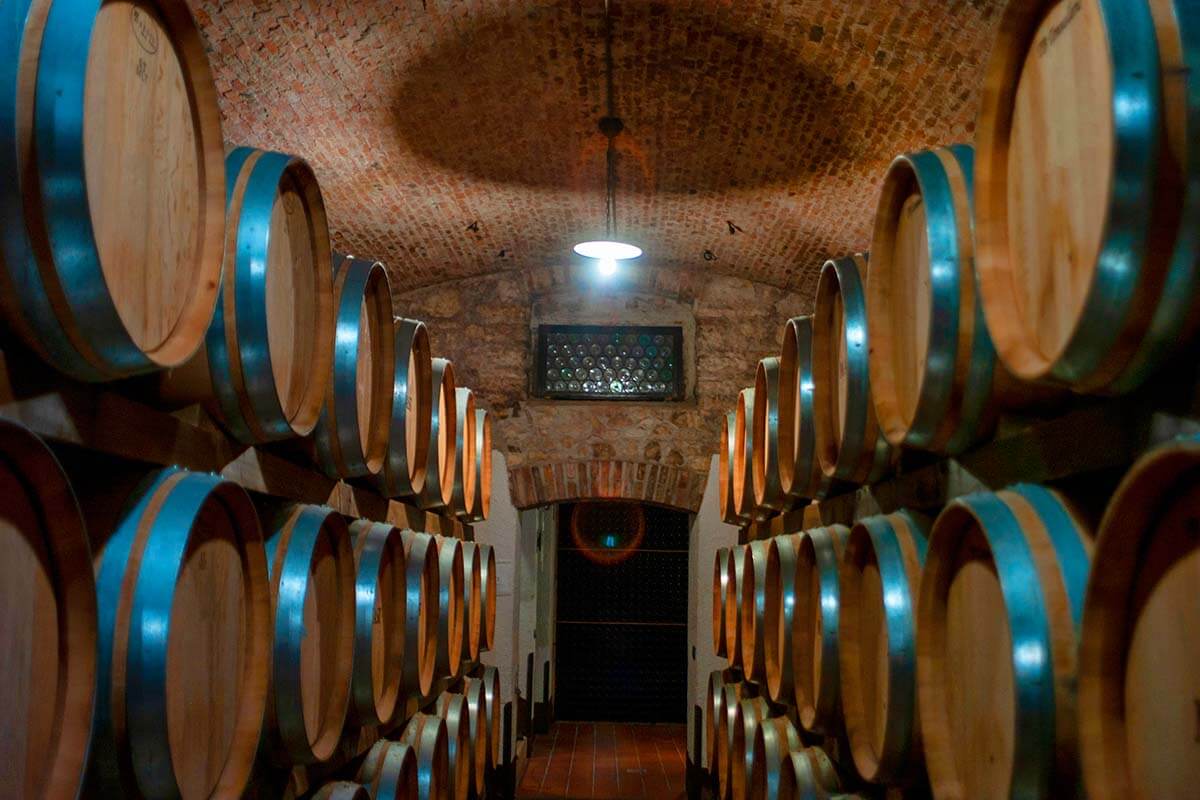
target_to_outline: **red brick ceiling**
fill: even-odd
[[[283,150],[307,157],[320,179],[337,247],[386,261],[402,290],[454,278],[563,262],[573,242],[602,231],[604,139],[595,127],[603,111],[603,0],[504,2],[500,0],[189,0],[208,40],[228,142]],[[810,294],[816,268],[830,255],[867,247],[877,186],[892,156],[909,149],[971,139],[979,85],[1001,4],[990,0],[692,0],[672,2],[613,0],[617,114],[623,118],[618,203],[620,234],[647,249],[641,269],[659,264],[713,269]]]

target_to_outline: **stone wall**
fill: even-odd
[[[733,407],[738,390],[752,384],[758,359],[779,352],[784,320],[811,310],[811,299],[762,284],[699,270],[659,269],[635,262],[625,277],[603,285],[592,282],[589,275],[575,267],[530,271],[512,270],[395,293],[397,314],[424,320],[429,325],[434,353],[454,360],[459,384],[471,387],[495,414],[494,439],[507,458],[513,502],[518,508],[586,496],[632,497],[695,510],[699,505],[711,456],[716,452],[722,414]],[[529,396],[532,332],[538,323],[564,321],[683,325],[689,343],[685,371],[689,394],[683,402],[546,401]]]

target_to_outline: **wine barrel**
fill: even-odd
[[[765,518],[766,514],[756,505],[753,490],[753,443],[752,430],[755,390],[747,387],[740,392],[735,412],[732,487],[732,500],[738,516],[745,521]]]
[[[333,358],[329,386],[314,434],[319,466],[332,478],[351,478],[379,474],[389,446],[388,438],[396,360],[391,291],[386,269],[381,263],[338,254],[334,258],[333,306],[335,310]]]
[[[730,547],[721,547],[716,549],[714,556],[713,578],[712,583],[712,621],[714,652],[718,657],[728,657],[726,625],[726,614],[725,603],[728,590],[730,562]]]
[[[779,368],[779,431],[778,435],[780,482],[792,506],[802,506],[810,500],[823,497],[834,487],[822,472],[816,449],[816,426],[812,361],[813,322],[811,317],[797,317],[789,320],[785,325]]]
[[[36,435],[15,423],[0,418],[0,546],[5,554],[0,571],[0,692],[0,708],[6,709],[7,721],[0,743],[5,765],[6,791],[19,798],[78,797],[87,758],[96,695],[97,603],[89,543],[83,519],[71,485],[54,455]]]
[[[486,691],[482,680],[468,677],[463,680],[462,693],[466,700],[468,708],[472,758],[472,770],[474,795],[481,798],[485,796],[487,771],[493,734],[491,727],[491,719],[488,714]],[[499,737],[498,730],[494,736]]]
[[[492,419],[490,410],[477,408],[475,422],[475,492],[471,507],[472,511],[467,520],[473,522],[485,521],[490,515],[492,484]]]
[[[758,540],[749,543],[746,547],[744,574],[744,586],[741,605],[736,613],[740,614],[742,655],[742,668],[747,679],[761,683],[767,678],[765,638],[767,633],[765,622],[765,608],[767,600],[767,568],[770,545],[770,540]]]
[[[437,715],[445,721],[448,741],[448,795],[453,800],[468,800],[473,786],[473,770],[474,754],[470,729],[469,708],[463,695],[446,692],[439,697],[435,706]]]
[[[736,412],[729,412],[722,418],[722,432],[719,450],[718,475],[720,516],[723,522],[735,525],[740,525],[747,521],[740,516],[734,497],[734,455],[737,451],[736,436]]]
[[[432,423],[431,416],[432,381],[430,349],[427,328],[422,322],[408,319],[397,319],[394,324],[393,350],[395,361],[391,394],[390,419],[388,431],[388,447],[376,485],[386,497],[416,498],[424,486]]]
[[[183,797],[240,796],[255,760],[265,709],[272,637],[268,580],[261,530],[251,499],[241,487],[218,477],[171,468],[158,472],[129,499],[126,512],[98,554],[96,581],[100,631],[99,674],[92,765],[93,791],[104,796]]]
[[[1075,690],[1078,632],[1092,547],[1088,531],[1056,492],[1037,486],[1020,485],[997,493],[977,493],[954,500],[938,516],[931,533],[918,598],[918,704],[926,763],[934,794],[940,797],[1072,797],[1077,790]]]
[[[373,744],[360,767],[356,779],[365,786],[372,800],[412,800],[418,796],[416,752],[409,744],[381,739]]]
[[[417,712],[408,722],[402,733],[401,742],[410,745],[416,753],[418,800],[450,800],[449,784],[450,778],[449,755],[449,738],[445,722],[439,716]]]
[[[463,541],[461,545],[462,551],[464,579],[464,631],[461,652],[461,661],[478,660],[482,645],[483,611],[482,560],[483,554],[478,545],[473,542]]]
[[[823,749],[815,746],[791,751],[781,770],[780,797],[798,800],[834,800],[834,798],[859,798],[861,795],[848,795],[836,793],[842,788],[841,780],[833,763]]]
[[[813,402],[817,455],[823,476],[855,485],[873,482],[884,476],[890,465],[890,448],[879,429],[873,406],[868,360],[869,346],[864,285],[867,272],[867,257],[860,254],[825,262],[818,283],[812,334],[812,373],[814,388]]]
[[[280,514],[266,543],[272,608],[273,644],[271,680],[267,703],[266,727],[269,734],[269,748],[281,765],[305,764],[325,761],[333,754],[339,742],[348,707],[355,645],[355,566],[347,525],[339,514],[326,507],[295,505]]]
[[[794,627],[792,637],[795,697],[799,723],[805,731],[830,735],[838,733],[841,723],[839,662],[840,596],[839,566],[850,531],[842,524],[810,529],[800,540],[796,560]]]
[[[765,579],[766,593],[763,622],[765,630],[763,639],[766,671],[766,684],[769,697],[777,703],[792,704],[795,697],[795,675],[793,637],[797,601],[796,565],[800,542],[805,534],[792,534],[770,538]]]
[[[752,770],[749,777],[749,797],[761,800],[791,800],[797,795],[793,786],[789,793],[784,772],[791,772],[791,751],[801,750],[803,745],[793,724],[784,716],[764,720],[758,725],[754,736]]]
[[[1099,526],[1094,565],[1084,607],[1079,668],[1079,703],[1081,760],[1089,799],[1187,797],[1200,786],[1194,718],[1185,699],[1198,697],[1200,623],[1195,589],[1200,583],[1200,540],[1196,535],[1200,513],[1200,439],[1194,436],[1161,446],[1134,464],[1114,495]]]
[[[406,530],[401,533],[405,560],[404,596],[405,602],[404,652],[401,671],[403,692],[409,695],[429,696],[435,678],[439,632],[439,617],[440,569],[437,544],[431,535]]]
[[[760,697],[751,697],[739,701],[735,706],[730,728],[730,797],[734,800],[750,800],[750,777],[755,769],[754,738],[759,725],[769,717],[770,711],[767,700]]]
[[[424,484],[417,501],[423,509],[439,511],[450,507],[457,468],[456,389],[453,364],[445,359],[435,357],[432,361],[430,402],[431,414],[429,444]]]
[[[225,163],[230,176],[225,267],[217,306],[205,339],[205,347],[189,366],[167,377],[167,385],[209,382],[201,392],[215,397],[213,409],[234,438],[250,445],[310,434],[314,430],[325,398],[332,362],[334,324],[328,229],[319,187],[310,166],[300,158],[242,147],[232,150]]]
[[[344,781],[339,781],[326,784],[319,788],[313,795],[314,800],[370,800],[371,795],[363,785]]]
[[[710,673],[707,684],[703,718],[704,722],[704,757],[702,766],[713,776],[717,776],[717,738],[718,722],[724,707],[724,694],[725,676],[721,670],[715,670]]]
[[[1052,379],[1079,391],[1125,392],[1145,380],[1172,351],[1195,333],[1198,311],[1194,299],[1200,278],[1197,268],[1200,158],[1194,146],[1200,99],[1188,79],[1200,66],[1194,8],[1181,2],[1088,2],[1011,4],[1005,10],[986,71],[976,141],[976,242],[980,289],[990,334],[1006,367],[1024,380]]]
[[[917,718],[916,603],[929,528],[928,520],[906,511],[869,517],[854,525],[843,552],[840,570],[839,642],[842,713],[857,773],[869,782],[892,784],[907,782],[920,765],[921,749]]]
[[[456,418],[455,425],[456,437],[455,441],[456,463],[450,501],[448,508],[456,517],[467,519],[472,515],[477,482],[476,463],[476,411],[474,393],[470,389],[459,387],[455,393],[455,406]]]
[[[481,679],[483,683],[486,708],[489,716],[489,746],[488,763],[490,767],[495,768],[502,766],[504,755],[502,748],[502,736],[501,719],[502,709],[500,675],[498,669],[493,666],[486,666],[483,671]]]
[[[494,547],[488,544],[479,544],[481,574],[480,578],[483,595],[481,610],[482,637],[481,650],[489,650],[496,646],[496,615],[498,571]]]
[[[868,357],[871,394],[880,429],[890,444],[955,455],[991,434],[996,420],[991,399],[997,360],[977,293],[972,232],[973,149],[966,144],[902,155],[893,161],[884,180],[875,218],[867,292],[866,317],[871,345]]]
[[[464,566],[462,549],[460,540],[439,535],[434,537],[438,553],[439,577],[438,610],[438,641],[435,671],[438,676],[457,676],[460,669],[464,622]]]
[[[721,712],[717,719],[717,761],[718,797],[722,800],[729,800],[732,796],[733,729],[737,713],[737,708],[744,695],[749,698],[752,684],[740,683],[724,683]]]
[[[403,710],[402,673],[406,655],[407,592],[406,579],[408,571],[401,530],[385,523],[357,520],[350,525],[356,573],[354,581],[355,608],[353,669],[351,695],[351,707],[355,721],[366,725],[386,723]]]
[[[760,359],[756,371],[753,412],[751,429],[752,449],[752,475],[755,504],[761,508],[777,512],[791,508],[791,499],[783,489],[782,478],[780,437],[781,395],[781,377],[780,360],[777,356]],[[790,455],[794,445],[787,448]]]
[[[106,380],[182,364],[200,347],[217,299],[225,229],[223,140],[217,99],[203,39],[186,5],[148,0],[116,4],[40,3],[19,0],[0,11],[0,124],[0,259],[0,302],[10,327],[48,363],[80,380]]]
[[[743,668],[741,610],[746,585],[747,549],[745,545],[730,548],[729,572],[724,603],[725,614],[726,652],[730,667]]]

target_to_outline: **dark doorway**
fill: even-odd
[[[561,720],[642,722],[686,722],[688,575],[688,514],[664,508],[628,502],[583,502],[563,505],[559,509],[557,578],[555,714]]]

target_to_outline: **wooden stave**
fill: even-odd
[[[501,746],[503,736],[501,722],[501,687],[499,670],[493,666],[486,666],[483,671],[481,680],[484,687],[485,702],[489,717],[489,741],[488,766],[494,769],[502,766],[503,752]]]
[[[743,632],[740,622],[740,610],[743,602],[745,583],[746,555],[747,550],[745,544],[730,548],[729,575],[724,606],[725,612],[726,649],[729,667],[742,669],[742,654],[741,637]]]
[[[758,726],[754,736],[753,766],[750,778],[748,796],[765,800],[791,800],[795,793],[785,794],[783,771],[790,768],[790,755],[792,751],[800,750],[803,746],[796,729],[787,716],[766,719]]]
[[[734,506],[740,518],[747,521],[766,518],[768,510],[759,508],[755,502],[753,490],[753,451],[752,424],[748,424],[747,419],[752,423],[753,411],[755,403],[755,392],[753,388],[745,388],[739,394],[735,414],[734,443],[735,447],[732,462],[732,495]]]
[[[752,685],[744,683],[724,683],[723,692],[722,714],[717,718],[717,759],[718,797],[722,800],[730,800],[732,789],[732,746],[733,734],[732,727],[735,720],[737,707],[743,696],[748,696]]]
[[[462,692],[468,706],[470,735],[471,739],[472,759],[473,790],[476,797],[482,797],[486,794],[487,772],[491,743],[491,733],[485,689],[482,680],[468,677],[463,681]]]
[[[417,497],[418,503],[423,510],[439,511],[450,507],[455,474],[457,470],[456,427],[456,385],[453,365],[448,359],[434,358],[431,365],[430,421],[429,447],[423,488]],[[440,435],[445,428],[445,453],[440,445]],[[443,404],[438,399],[445,396],[444,406],[446,413],[442,415],[440,408]]]
[[[815,446],[821,470],[826,479],[853,484],[873,483],[883,477],[890,466],[890,447],[880,431],[873,408],[868,358],[870,343],[867,325],[864,285],[867,268],[867,255],[858,254],[828,261],[823,266],[818,283],[813,326],[812,352],[813,402],[815,429]],[[836,359],[831,354],[830,338],[834,336],[831,306],[835,295],[840,296],[843,307],[843,325],[858,331],[858,337],[847,337],[847,410],[845,428],[839,438],[832,416],[838,413],[831,405],[829,394],[835,379]]]
[[[13,55],[0,70],[0,127],[10,144],[30,139],[29,156],[3,148],[0,163],[0,190],[0,217],[27,221],[0,229],[0,302],[11,327],[36,354],[59,370],[81,381],[104,381],[183,364],[200,347],[217,298],[225,220],[223,201],[225,174],[221,123],[212,76],[200,31],[185,5],[155,3],[181,61],[196,124],[198,161],[205,177],[204,196],[205,235],[198,262],[207,266],[194,284],[190,309],[174,326],[193,333],[149,352],[142,350],[127,330],[110,295],[93,235],[84,166],[86,76],[96,5],[64,2],[47,10],[24,0],[10,4],[0,22],[0,49]],[[25,46],[37,46],[29,62],[39,64],[35,76],[22,75]],[[24,113],[19,98],[23,81],[37,93]],[[56,54],[42,60],[43,50]],[[28,32],[36,43],[25,41]]]
[[[437,544],[432,535],[405,530],[401,534],[405,559],[405,637],[401,684],[406,695],[428,696],[435,680],[438,643],[438,599],[440,592],[440,570]]]
[[[1008,276],[1007,155],[1016,91],[1026,53],[1041,20],[1044,4],[1011,5],[1001,18],[1000,35],[986,69],[977,134],[977,257],[982,295],[991,334],[1002,362],[1012,374],[1027,381],[1052,380],[1082,392],[1126,392],[1140,384],[1171,350],[1184,329],[1194,333],[1195,315],[1176,301],[1152,309],[1166,283],[1176,291],[1194,291],[1196,196],[1194,189],[1186,193],[1187,235],[1170,266],[1154,262],[1155,236],[1163,234],[1153,217],[1161,197],[1160,172],[1169,160],[1160,126],[1164,111],[1159,54],[1150,3],[1126,3],[1098,0],[1096,5],[1108,38],[1108,59],[1112,69],[1113,172],[1102,241],[1083,307],[1063,348],[1051,358],[1035,352],[1008,324],[1020,319]],[[1182,75],[1195,66],[1196,34],[1190,30],[1187,63],[1172,70]],[[1187,181],[1194,184],[1197,166],[1195,153],[1188,155]],[[1148,327],[1138,318],[1150,316],[1154,320]],[[1152,340],[1141,338],[1153,327]]]
[[[1130,468],[1112,496],[1100,522],[1084,604],[1079,655],[1079,740],[1083,782],[1088,797],[1097,800],[1149,796],[1147,787],[1130,762],[1131,733],[1126,729],[1127,711],[1126,685],[1129,656],[1139,616],[1151,594],[1139,581],[1143,562],[1150,561],[1154,540],[1174,532],[1181,538],[1178,528],[1158,527],[1162,513],[1195,483],[1200,456],[1200,438],[1193,434],[1160,446],[1146,453]],[[1176,552],[1155,567],[1162,578],[1190,554]]]
[[[483,640],[481,644],[481,650],[490,650],[496,645],[496,617],[498,582],[498,570],[494,547],[489,544],[480,544],[481,585],[483,589],[482,622],[481,628]]]
[[[439,581],[438,604],[438,641],[435,671],[438,676],[458,676],[462,662],[464,573],[463,553],[460,540],[450,537],[435,535],[434,539],[438,553]]]
[[[812,733],[838,734],[841,723],[839,652],[839,614],[826,615],[823,609],[840,609],[839,567],[850,530],[841,524],[810,529],[799,542],[796,563],[796,608],[793,621],[799,632],[794,627],[792,635],[795,699],[798,721],[803,730]],[[801,572],[809,561],[818,572],[821,616],[821,665],[819,682],[812,686],[814,697],[809,697],[807,685],[813,682],[813,653],[804,653],[807,643],[813,642],[813,621],[810,606],[809,585],[800,578]]]
[[[446,692],[439,696],[435,706],[437,715],[443,719],[447,727],[449,794],[451,800],[468,800],[474,783],[473,768],[474,753],[472,740],[470,734],[469,711],[464,695]]]
[[[403,707],[402,665],[407,659],[406,625],[402,627],[396,623],[408,618],[407,597],[394,598],[390,609],[383,607],[392,623],[384,633],[386,654],[384,662],[387,673],[382,686],[377,686],[373,672],[373,660],[375,627],[374,623],[379,581],[386,559],[390,558],[393,570],[407,576],[407,559],[399,529],[386,523],[378,523],[367,520],[356,520],[349,525],[355,564],[354,591],[354,648],[350,706],[353,718],[364,725],[388,723]]]
[[[236,178],[227,188],[227,204],[235,220],[227,232],[226,263],[216,306],[201,353],[206,355],[216,413],[233,436],[245,444],[256,444],[307,435],[316,429],[332,364],[334,318],[331,275],[320,266],[332,263],[327,224],[318,184],[310,166],[302,158],[239,146],[226,158],[226,170]],[[317,230],[326,233],[317,237],[315,259],[316,331],[310,384],[295,419],[288,419],[282,407],[272,369],[267,316],[267,278],[265,266],[269,251],[270,219],[278,187],[286,174],[297,178],[306,191]],[[243,227],[250,231],[243,241]]]
[[[461,541],[464,575],[464,598],[466,605],[464,616],[464,632],[460,658],[464,661],[473,661],[478,660],[483,642],[483,613],[482,554],[478,545],[473,542]]]
[[[273,643],[265,728],[269,736],[268,745],[278,760],[285,764],[306,764],[326,761],[336,751],[349,707],[354,654],[355,570],[348,527],[342,517],[328,507],[297,505],[287,511],[273,528],[265,546],[271,592]],[[303,717],[301,647],[307,632],[303,613],[307,595],[311,588],[308,578],[314,551],[322,534],[330,536],[335,544],[334,558],[338,565],[341,596],[332,599],[339,608],[338,672],[331,708],[335,710],[326,719],[314,738],[309,735]]]
[[[970,145],[952,145],[899,156],[893,161],[885,177],[874,225],[870,277],[866,280],[868,328],[872,331],[868,363],[875,416],[888,443],[955,456],[991,434],[996,424],[995,406],[991,401],[998,362],[980,302],[974,265],[972,204],[974,151]],[[922,196],[926,218],[925,236],[930,255],[930,296],[931,316],[924,369],[918,381],[918,399],[912,419],[907,419],[896,396],[893,359],[890,344],[894,225],[910,187]]]
[[[780,440],[781,436],[781,379],[780,358],[773,356],[759,360],[756,370],[753,415],[751,430],[752,448],[752,478],[755,506],[776,512],[790,509],[791,502],[782,485],[781,456]]]
[[[418,792],[418,800],[449,800],[448,782],[449,776],[449,759],[448,754],[449,738],[445,721],[436,715],[419,712],[413,715],[403,730],[400,741],[412,747],[416,755]]]
[[[725,676],[721,670],[715,670],[710,673],[706,686],[706,690],[703,719],[704,723],[704,760],[702,765],[714,778],[717,773],[717,727],[720,714],[723,713]]]
[[[840,778],[832,762],[824,750],[818,747],[808,747],[794,750],[788,754],[788,759],[781,771],[781,797],[791,797],[797,800],[831,800],[844,797],[860,797],[860,795],[844,795],[835,793],[842,788]]]
[[[96,575],[100,636],[98,687],[113,684],[114,650],[129,646],[116,640],[118,618],[133,609],[161,618],[170,616],[175,579],[169,574],[147,580],[139,573],[132,599],[123,598],[126,566],[144,563],[148,549],[154,562],[170,563],[174,551],[181,555],[192,532],[189,523],[208,502],[220,502],[238,522],[243,547],[242,562],[246,569],[248,645],[242,671],[243,692],[231,751],[218,778],[215,793],[238,796],[250,780],[265,710],[270,657],[269,589],[261,529],[250,498],[241,487],[216,476],[169,468],[154,473],[127,502],[127,511],[98,556]],[[144,663],[154,674],[142,682],[131,678],[138,672],[125,667],[123,691],[111,700],[108,691],[98,691],[89,783],[95,791],[120,795],[127,793],[149,797],[178,795],[169,740],[165,727],[166,714],[162,694],[140,685],[166,686],[167,642],[160,634],[142,652]]]
[[[779,370],[779,414],[780,480],[782,488],[793,507],[801,506],[813,499],[825,497],[836,488],[835,482],[831,482],[822,472],[816,450],[816,438],[812,360],[813,320],[811,316],[793,317],[785,323]]]
[[[370,748],[359,769],[356,778],[366,788],[371,800],[393,800],[414,798],[418,795],[416,754],[413,748],[406,743],[381,739]]]
[[[868,782],[890,784],[905,783],[919,766],[921,750],[917,711],[916,605],[930,522],[924,517],[905,510],[891,514],[868,517],[855,524],[846,543],[840,566],[839,662],[841,711],[853,761],[858,774]],[[888,645],[887,719],[881,752],[876,753],[873,742],[860,696],[858,626],[856,612],[859,606],[860,564],[873,555],[887,600],[883,613]]]
[[[370,795],[364,785],[343,781],[336,781],[325,784],[314,793],[313,800],[370,800]]]
[[[765,654],[766,627],[764,619],[767,596],[766,574],[770,547],[770,540],[756,540],[746,544],[745,586],[740,607],[736,612],[740,617],[741,632],[740,637],[742,649],[741,663],[746,679],[762,684],[767,677]]]
[[[91,550],[84,520],[70,482],[54,454],[41,439],[19,423],[0,418],[0,459],[22,478],[22,482],[52,537],[43,542],[55,581],[55,592],[61,612],[57,615],[59,666],[56,688],[54,729],[56,733],[51,753],[43,760],[39,797],[78,797],[85,775],[97,696],[98,611]],[[19,794],[29,789],[28,782],[15,789]]]
[[[381,388],[393,386],[396,363],[391,291],[387,272],[382,263],[334,253],[334,271],[333,304],[335,311],[332,366],[328,387],[314,433],[318,464],[329,477],[336,479],[379,475],[389,446],[388,427],[380,422],[390,417],[391,399]],[[365,422],[371,440],[365,453],[361,443],[360,429],[365,426],[358,413],[357,380],[359,337],[363,303],[369,300],[374,307],[376,323],[371,343],[378,342],[378,359],[372,356],[375,396],[371,398],[371,418]]]
[[[476,469],[476,407],[473,390],[457,386],[455,394],[456,467],[448,510],[455,516],[461,518],[469,518],[473,512],[473,504],[476,493],[477,474]]]
[[[723,419],[722,437],[719,449],[718,474],[720,511],[722,522],[741,526],[745,521],[738,512],[733,497],[733,478],[734,460],[731,455],[736,451],[735,434],[736,416],[734,412],[728,412]]]
[[[429,387],[432,381],[430,349],[428,331],[423,322],[399,317],[394,323],[394,340],[393,349],[395,361],[387,452],[375,484],[381,493],[390,498],[413,498],[419,496],[424,486],[432,425]],[[407,408],[408,404],[410,356],[417,369],[414,405],[418,415],[416,426],[417,441],[414,446],[414,463],[409,464],[408,453]]]
[[[730,547],[719,547],[714,554],[714,562],[712,592],[712,621],[714,652],[719,657],[727,658],[725,602],[729,577]]]
[[[733,722],[730,728],[730,797],[734,800],[749,800],[751,787],[750,778],[756,768],[753,745],[756,732],[760,724],[770,716],[770,708],[766,699],[758,696],[740,700],[734,708]]]
[[[766,662],[766,683],[768,695],[775,703],[789,704],[794,701],[795,691],[792,635],[796,602],[796,561],[800,540],[805,534],[799,533],[770,538],[766,577],[768,595],[764,613],[765,638],[764,651]]]
[[[469,522],[485,521],[490,516],[492,484],[492,418],[490,410],[477,407],[475,422],[475,466],[476,476],[474,497],[472,503],[472,512],[466,517]]]
[[[1049,797],[1061,792],[1070,797],[1077,788],[1073,674],[1061,675],[1055,666],[1014,657],[1025,642],[1047,653],[1052,627],[1066,628],[1072,644],[1059,657],[1075,661],[1075,635],[1080,625],[1092,547],[1090,532],[1057,492],[1036,485],[1019,484],[998,493],[982,492],[959,497],[944,508],[935,521],[929,539],[918,599],[918,711],[925,760],[932,789],[937,796],[966,796],[955,774],[953,754],[947,746],[944,688],[938,653],[943,650],[945,613],[944,596],[949,587],[945,549],[958,541],[963,525],[976,524],[988,541],[995,561],[999,543],[1003,565],[996,560],[996,573],[1008,603],[1020,594],[1035,609],[1015,620],[1009,610],[1008,623],[1014,658],[1014,681],[1018,686],[1014,766],[1009,788],[1015,795]],[[1057,576],[1041,575],[1033,562],[1019,515],[1033,516],[1056,556]],[[1065,620],[1048,621],[1044,613],[1047,588],[1063,601]],[[1030,676],[1021,688],[1022,660]],[[1028,580],[1030,573],[1040,576],[1036,583]]]

